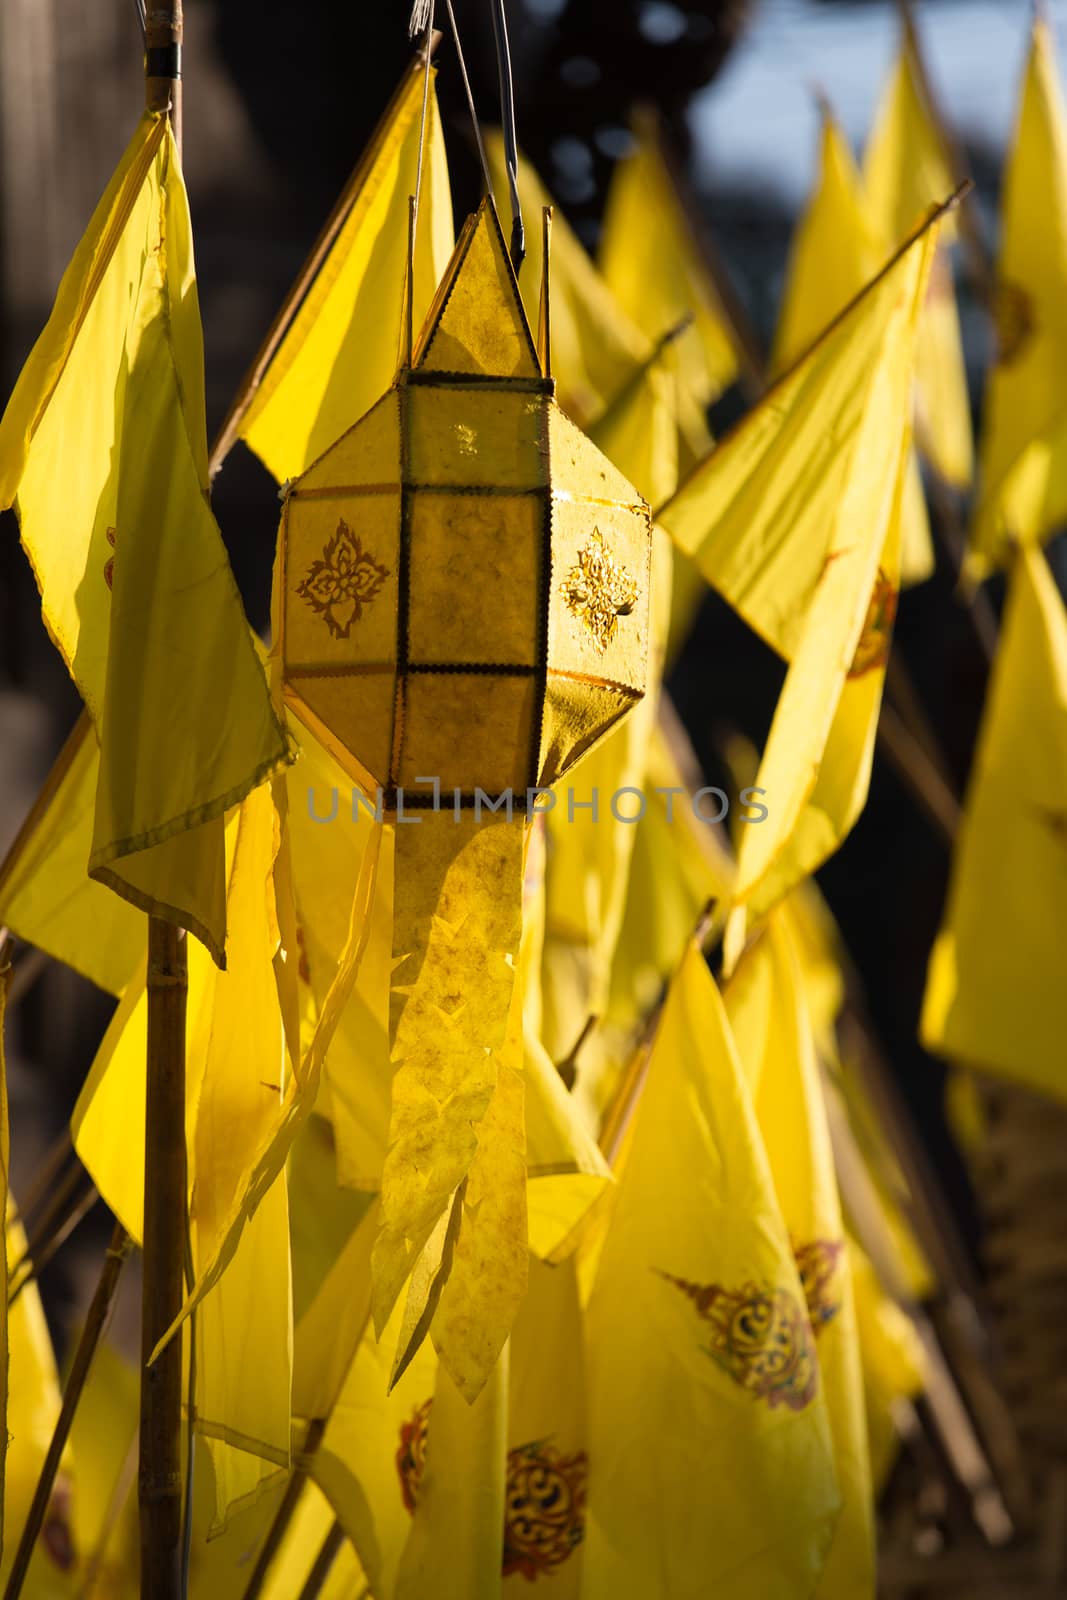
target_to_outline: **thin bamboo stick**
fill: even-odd
[[[60,1462],[96,1349],[111,1309],[123,1266],[132,1248],[132,1240],[120,1223],[116,1223],[100,1277],[74,1357],[60,1410],[5,1590],[4,1600],[16,1600],[22,1589],[51,1496]]]
[[[8,1309],[12,1307],[29,1283],[40,1277],[45,1268],[100,1199],[99,1191],[91,1184],[58,1225],[48,1239],[28,1254],[28,1271],[12,1286],[9,1282]],[[25,1256],[20,1266],[27,1263]]]
[[[243,1600],[258,1600],[262,1593],[271,1567],[290,1525],[307,1478],[310,1460],[321,1444],[326,1425],[324,1419],[313,1419],[309,1425],[301,1453],[295,1462],[286,1488],[243,1595]]]
[[[144,1237],[141,1344],[142,1354],[139,1478],[142,1594],[146,1600],[179,1600],[181,1589],[182,1500],[181,1426],[182,1385],[182,1338],[173,1338],[154,1362],[149,1356],[177,1316],[182,1305],[187,1177],[185,1137],[185,1041],[187,972],[185,933],[157,918],[149,918],[147,1082],[145,1142]]]
[[[306,1581],[300,1593],[299,1600],[317,1600],[333,1566],[335,1560],[345,1542],[345,1534],[340,1522],[335,1520],[325,1538]]]
[[[65,1126],[47,1149],[41,1163],[35,1172],[33,1180],[18,1210],[19,1218],[26,1227],[30,1218],[44,1199],[50,1194],[52,1183],[73,1153],[69,1127]]]
[[[187,957],[184,931],[156,917],[148,917],[147,1032],[139,1473],[141,1592],[145,1600],[180,1600],[182,1589],[182,1462],[181,1455],[182,1339],[175,1337],[153,1363],[150,1354],[182,1308],[188,1174],[185,1134],[185,1056]],[[148,109],[168,112],[179,156],[181,149],[181,51],[183,36],[182,0],[158,0],[145,14],[145,104]]]
[[[895,706],[883,702],[877,729],[877,746],[893,766],[904,785],[908,788],[951,851],[958,832],[960,817],[959,802],[923,746],[905,723]]]

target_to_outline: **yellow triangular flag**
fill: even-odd
[[[691,945],[671,988],[659,1028],[588,1311],[590,1484],[584,1580],[588,1594],[647,1600],[700,1600],[714,1592],[742,1600],[810,1594],[822,1569],[840,1504],[827,1414],[807,1311],[742,1069],[737,1061],[720,997],[699,950]]]
[[[608,191],[598,254],[599,270],[622,308],[652,341],[658,340],[687,316],[693,318],[691,327],[679,337],[679,384],[700,408],[708,406],[734,381],[738,370],[737,353],[717,291],[704,262],[660,144],[652,116],[639,114],[634,121],[634,149],[617,162]]]
[[[908,468],[915,328],[935,239],[936,224],[902,254],[860,305],[881,324],[882,336],[847,466],[838,482],[840,499],[825,508],[831,519],[830,541],[776,711],[756,782],[768,816],[744,829],[739,848],[735,899],[739,904],[726,935],[727,968],[741,949],[747,905],[761,913],[828,858],[852,828],[866,800],[877,719],[899,583],[899,532]],[[795,370],[803,374],[818,349]],[[848,316],[838,324],[838,335],[852,320]],[[789,377],[779,387],[789,393]]]
[[[7,1579],[60,1411],[61,1399],[55,1359],[37,1283],[31,1280],[24,1286],[7,1313],[6,1342],[6,1388],[3,1511],[4,1548],[0,1566],[0,1582]],[[53,1581],[60,1571],[49,1532],[55,1532],[60,1552],[70,1536],[61,1501],[69,1495],[71,1456],[69,1442],[61,1461],[59,1494],[53,1502],[42,1541],[42,1564]],[[6,1259],[11,1264],[24,1260],[28,1242],[9,1193],[7,1198]],[[47,1526],[54,1512],[58,1527],[51,1531]]]
[[[819,173],[812,197],[793,238],[783,303],[776,333],[772,369],[780,373],[801,357],[820,333],[865,286],[900,238],[882,240],[862,188],[860,175],[843,134],[827,105],[823,107]],[[901,582],[905,586],[923,581],[933,572],[934,562],[929,525],[917,460],[909,462],[901,531]],[[935,197],[939,201],[950,191],[948,183]]]
[[[94,807],[99,774],[99,748],[91,720],[83,714],[56,760],[63,771],[44,808],[27,832],[14,842],[0,870],[0,921],[21,939],[67,965],[111,994],[120,995],[134,976],[143,957],[145,941],[144,918],[130,905],[85,875],[92,841]]]
[[[5,1220],[2,1260],[5,1289],[9,1281],[8,1236],[6,1222],[8,1207],[10,1159],[5,1025],[6,1007],[11,971],[4,951],[0,949],[0,1194]],[[8,1439],[8,1397],[9,1375],[8,1322],[8,1296],[5,1291],[3,1306],[0,1310],[0,1435],[0,1553],[3,1549],[5,1528],[5,1475]]]
[[[694,471],[656,516],[681,548],[695,559],[707,579],[772,647],[789,660],[796,653],[817,593],[843,561],[851,567],[862,550],[863,607],[871,595],[896,474],[898,452],[908,427],[914,329],[932,243],[929,229],[909,242],[804,357]],[[872,504],[881,503],[876,525],[871,525]],[[863,609],[854,627],[858,639]]]
[[[913,27],[906,21],[900,54],[884,93],[864,157],[864,182],[870,214],[884,248],[892,249],[921,218],[926,208],[941,201],[954,186],[951,164],[924,87],[924,75]],[[920,323],[917,359],[917,444],[943,479],[955,489],[967,489],[973,473],[973,447],[965,365],[948,248],[954,230],[950,219],[942,232],[942,245],[932,265],[929,288]]]
[[[223,1243],[228,1216],[247,1165],[276,1118],[286,1089],[284,1037],[272,962],[278,939],[271,874],[275,853],[275,815],[269,788],[263,786],[247,798],[228,824],[228,910],[231,927],[229,970],[222,974],[196,946],[190,950],[186,1083],[190,1196],[190,1241],[195,1272],[204,1270]],[[225,1526],[229,1513],[256,1495],[269,1471],[288,1462],[291,1319],[288,1211],[284,1180],[275,1186],[248,1226],[229,1273],[209,1299],[198,1323],[198,1424],[209,1443],[217,1495],[214,1532]],[[136,1240],[143,1233],[144,1063],[147,1044],[147,1005],[143,967],[115,1013],[72,1118],[75,1146],[102,1194]]]
[[[750,916],[760,915],[822,865],[845,840],[866,804],[899,584],[901,522],[909,468],[906,444],[900,454],[895,487],[883,482],[881,493],[891,490],[890,508],[874,503],[866,515],[885,529],[870,592],[850,590],[847,573],[830,568],[816,595],[800,650],[791,665],[776,708],[754,788],[766,807],[766,818],[743,826],[738,854],[736,898],[746,903]],[[729,965],[746,912],[741,908],[727,937]],[[852,626],[862,610],[859,632],[847,633],[847,608],[854,606]],[[851,656],[834,656],[832,640],[838,627],[839,648]],[[843,568],[855,547],[834,564]],[[873,473],[863,487],[874,489]],[[865,524],[845,521],[852,530]]]
[[[899,1446],[901,1406],[921,1394],[925,1383],[924,1349],[919,1334],[907,1313],[884,1291],[871,1261],[851,1236],[847,1239],[862,1367],[873,1487],[877,1493],[884,1486]]]
[[[1067,997],[1060,958],[1067,918],[1067,614],[1042,551],[1025,547],[1016,554],[998,655],[992,675],[955,854],[945,918],[931,955],[920,1032],[926,1047],[966,1063],[1000,1073],[1043,1092],[1067,1098],[1064,1041],[1067,1036]]]
[[[241,424],[241,434],[280,482],[299,475],[374,404],[395,378],[405,312],[409,201],[416,189],[425,71],[418,63],[406,75],[369,144],[353,180],[355,194],[343,226],[272,361]],[[430,84],[415,251],[412,303],[416,329],[420,325],[452,253],[454,238],[448,169],[435,90]]]
[[[649,686],[641,703],[582,761],[546,816],[547,848],[543,966],[544,1038],[550,1052],[560,1060],[574,1046],[589,1015],[603,1016],[608,1000],[612,963],[625,908],[630,859],[647,802],[642,789],[658,704],[658,687],[665,654],[670,617],[672,550],[665,533],[654,529],[651,571]],[[667,496],[676,476],[676,437],[666,375],[657,361],[638,375],[593,429],[591,437],[653,504]]]
[[[574,1262],[553,1269],[532,1261],[528,1296],[514,1325],[510,1345],[508,1443],[504,1510],[503,1593],[506,1600],[529,1593],[529,1585],[545,1578],[555,1600],[579,1600],[582,1590],[583,1549],[589,1462],[586,1444],[584,1331]]]
[[[815,1339],[833,1439],[838,1482],[843,1503],[827,1565],[816,1592],[820,1597],[858,1600],[875,1592],[873,1507],[860,1360],[850,1272],[817,1055],[792,928],[790,903],[773,913],[762,935],[745,954],[726,991],[725,1001],[741,1060],[750,1077],[757,1116],[784,1221],[789,1233]]]
[[[1067,118],[1049,23],[1040,17],[1034,24],[1013,145],[1003,176],[997,290],[998,360],[989,375],[984,399],[979,468],[979,496],[974,518],[969,569],[978,578],[1003,561],[1011,541],[1038,543],[1059,529],[1067,515],[1067,419],[1062,380],[1067,351]]]
[[[651,344],[620,307],[575,234],[557,209],[553,218],[551,245],[551,331],[552,367],[558,383],[561,405],[583,427],[602,414],[650,353]],[[527,255],[523,266],[521,287],[530,325],[537,327],[543,268],[543,240],[541,227],[527,227]],[[540,218],[543,207],[553,202],[533,168],[521,157],[518,172],[519,191],[526,218]],[[502,136],[492,132],[486,142],[491,169],[502,193],[507,190]]]
[[[16,501],[23,541],[41,591],[44,619],[94,719],[101,748],[90,871],[140,908],[187,927],[223,963],[225,908],[222,814],[286,761],[289,749],[249,633],[221,537],[208,506],[201,336],[187,199],[168,120],[145,114],[64,276],[51,317],[19,379],[0,426],[0,506]]]
[[[443,1363],[438,1369],[432,1408],[429,1414],[424,1459],[419,1474],[411,1530],[397,1574],[394,1600],[423,1600],[426,1595],[449,1592],[482,1600],[499,1600],[502,1585],[506,1479],[505,1474],[508,1415],[508,1351],[506,1347],[473,1404],[468,1404],[451,1380]]]

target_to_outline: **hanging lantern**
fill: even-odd
[[[390,1043],[392,1068],[390,1130],[378,1201],[379,1228],[372,1258],[372,1312],[380,1338],[407,1282],[394,1382],[429,1329],[442,1362],[465,1397],[475,1398],[499,1354],[524,1293],[527,1255],[521,1006],[515,993],[521,935],[523,865],[532,795],[553,785],[644,694],[651,531],[648,505],[555,404],[549,357],[549,301],[543,284],[539,347],[535,347],[491,199],[467,223],[417,344],[387,394],[288,488],[282,522],[278,570],[280,651],[287,704],[392,819],[421,825],[395,827]]]
[[[544,302],[540,353],[532,340],[492,200],[486,199],[464,230],[412,357],[385,396],[288,488],[281,530],[281,648],[287,702],[361,786],[382,793],[385,810],[405,809],[474,804],[477,791],[496,799],[509,790],[525,805],[527,791],[550,786],[641,697],[645,688],[650,547],[650,511],[637,493],[559,408],[549,370],[547,297]]]

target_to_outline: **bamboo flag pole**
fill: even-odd
[[[317,1600],[329,1576],[337,1556],[345,1542],[345,1534],[340,1522],[335,1519],[324,1540],[299,1596],[299,1600]]]
[[[150,916],[148,926],[146,1103],[139,1458],[138,1486],[140,1515],[141,1593],[144,1600],[180,1600],[182,1592],[182,1462],[181,1458],[182,1338],[174,1338],[153,1363],[148,1358],[180,1312],[183,1296],[187,1170],[185,1136],[185,1044],[187,972],[185,933],[169,922]],[[145,23],[145,107],[169,114],[176,144],[181,149],[181,90],[182,0],[166,0],[147,9]]]

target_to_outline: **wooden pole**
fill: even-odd
[[[310,1461],[321,1444],[327,1423],[322,1419],[313,1419],[308,1427],[301,1453],[294,1463],[285,1491],[243,1594],[243,1600],[260,1600],[272,1564],[281,1546],[294,1514],[308,1476]]]
[[[122,1269],[132,1247],[132,1241],[120,1223],[116,1223],[103,1268],[73,1360],[60,1411],[35,1490],[28,1517],[22,1533],[4,1594],[4,1600],[15,1600],[21,1591],[50,1501],[58,1469],[93,1358],[111,1309]]]
[[[174,1337],[154,1362],[149,1356],[180,1312],[183,1296],[186,1190],[185,1101],[185,1041],[187,972],[185,932],[155,917],[149,919],[147,1074],[141,1346],[142,1350],[139,1483],[142,1600],[181,1600],[182,1483],[181,1438],[182,1375],[182,1338]]]
[[[336,1558],[345,1542],[345,1533],[339,1521],[335,1520],[325,1538],[306,1581],[300,1593],[299,1600],[317,1600],[328,1578]]]
[[[138,1488],[139,1493],[142,1600],[182,1600],[182,1460],[181,1456],[182,1338],[174,1338],[153,1363],[149,1357],[180,1311],[183,1295],[187,1177],[185,1130],[185,1052],[187,957],[184,930],[152,916],[148,924],[146,1108],[141,1353],[142,1358]],[[145,31],[145,108],[169,113],[179,155],[182,141],[181,92],[182,0],[148,0]]]

